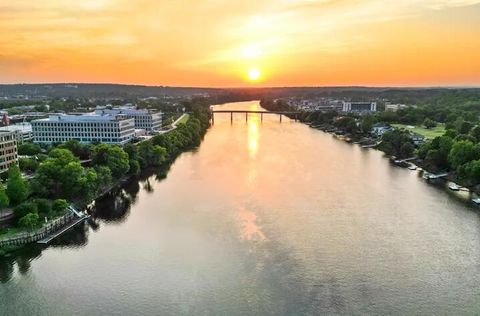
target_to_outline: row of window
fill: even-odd
[[[36,136],[35,138],[35,142],[44,143],[51,143],[66,142],[75,139],[81,142],[85,142],[92,143],[97,142],[108,143],[112,143],[116,144],[128,142],[131,138],[132,137],[109,137],[111,138],[105,137],[61,137],[42,137]]]

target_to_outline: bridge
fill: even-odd
[[[245,114],[245,119],[247,123],[249,115],[250,114],[260,114],[260,118],[263,123],[263,116],[266,115],[279,115],[279,119],[281,123],[282,121],[282,116],[294,116],[293,120],[297,121],[298,120],[298,116],[301,112],[287,111],[267,111],[245,110],[212,110],[211,113],[212,120],[212,124],[214,124],[215,118],[215,114],[218,113],[230,113],[231,124],[232,122],[233,124],[233,114]]]

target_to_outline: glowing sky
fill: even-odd
[[[480,85],[480,0],[238,0],[40,0],[0,0],[0,82],[111,82],[162,85],[209,86],[389,85]],[[256,80],[249,80],[253,68],[261,73]]]

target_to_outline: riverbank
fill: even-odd
[[[133,179],[142,169],[146,169],[155,166],[161,170],[168,170],[169,167],[181,153],[189,150],[199,145],[209,126],[208,120],[208,116],[202,115],[202,111],[191,114],[184,114],[177,120],[169,131],[142,142],[136,143],[134,147],[129,149],[129,153],[133,151],[134,157],[128,157],[137,161],[137,166],[144,167],[136,170],[138,172],[131,172],[122,177],[118,178],[109,185],[103,188],[93,197],[87,200],[83,197],[70,199],[70,201],[77,209],[88,210],[89,206],[96,200],[124,185]],[[9,244],[9,241],[15,240],[15,247],[0,247],[3,253],[18,249],[19,244],[17,240],[30,240],[28,239],[18,239],[23,235],[32,233],[31,229],[20,229],[16,234],[8,234],[7,238],[0,238],[1,244]],[[143,161],[140,165],[136,159],[140,159],[139,151],[153,150],[158,152],[161,148],[165,153],[164,158],[160,164],[151,160],[155,157],[147,153],[146,157],[147,161]],[[49,221],[38,228],[41,231],[53,221]]]

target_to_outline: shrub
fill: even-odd
[[[63,214],[66,210],[68,206],[68,204],[66,200],[62,199],[57,199],[53,202],[52,209],[55,214]]]
[[[23,203],[14,208],[14,213],[16,218],[19,219],[25,216],[30,213],[38,213],[37,205],[34,203],[30,202],[27,202]]]
[[[28,229],[33,229],[37,224],[39,220],[39,215],[36,213],[29,213],[19,219],[18,224],[23,227],[30,228]]]

